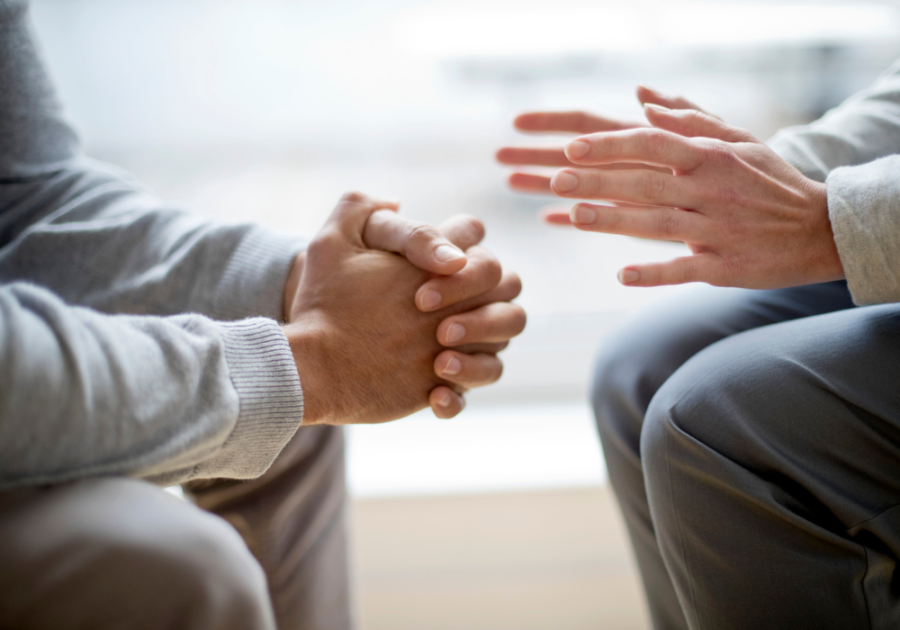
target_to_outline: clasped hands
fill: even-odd
[[[637,91],[648,122],[631,122],[578,112],[536,112],[520,115],[514,123],[521,132],[581,134],[562,148],[505,147],[498,152],[497,159],[506,165],[560,168],[552,177],[526,172],[512,173],[509,182],[515,190],[604,203],[578,203],[568,211],[549,210],[544,217],[551,223],[572,225],[580,230],[684,242],[693,254],[666,262],[628,265],[619,272],[619,281],[628,286],[652,286],[701,281],[714,285],[753,288],[781,288],[844,278],[829,219],[826,185],[809,179],[749,133],[729,125],[681,97],[670,98],[644,87]]]
[[[471,217],[457,216],[436,228],[400,217],[396,203],[376,200],[357,193],[345,194],[308,249],[296,258],[284,290],[284,331],[293,353],[304,393],[304,425],[374,423],[398,419],[430,405],[438,417],[449,418],[463,410],[465,390],[497,381],[503,368],[496,354],[525,328],[525,312],[511,302],[522,291],[518,275],[503,270],[493,254],[478,246],[485,233],[481,222]]]

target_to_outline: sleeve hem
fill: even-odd
[[[304,406],[303,394],[293,356],[286,338],[277,323],[269,319],[255,318],[237,322],[221,324],[226,357],[232,382],[238,394],[240,409],[234,428],[222,447],[214,456],[200,464],[190,477],[223,477],[222,471],[228,471],[228,478],[241,479],[256,478],[265,472],[298,429],[303,418]]]
[[[837,248],[854,303],[858,305],[868,305],[900,302],[900,246],[895,236],[900,230],[900,215],[896,211],[896,201],[900,196],[900,190],[892,175],[900,165],[900,157],[894,156],[856,167],[845,167],[834,170],[827,180],[829,215]]]

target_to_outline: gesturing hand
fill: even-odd
[[[440,386],[452,391],[490,382],[499,377],[500,361],[490,353],[498,350],[524,326],[524,313],[514,305],[503,317],[479,317],[477,309],[488,306],[496,307],[518,295],[519,284],[514,275],[499,279],[499,267],[494,260],[497,278],[474,274],[460,293],[445,290],[447,302],[463,299],[453,306],[438,306],[426,314],[416,307],[414,296],[424,283],[460,277],[470,266],[476,271],[485,267],[476,263],[480,253],[471,249],[465,269],[454,276],[436,278],[395,254],[368,249],[363,238],[370,217],[378,207],[392,207],[355,194],[345,196],[307,251],[298,282],[286,289],[286,314],[289,322],[284,329],[296,357],[306,400],[304,424],[328,423],[377,422],[400,418],[429,404],[429,393],[442,396]],[[474,330],[472,336],[457,340],[467,352],[452,355],[461,365],[454,367],[449,359],[442,360],[441,336],[451,324],[438,324],[450,317],[473,317],[483,324],[488,321],[507,329],[492,337]],[[473,230],[469,221],[459,221],[446,227],[449,234],[456,239]],[[453,383],[436,375],[435,368],[458,380]],[[474,298],[467,297],[465,292],[481,294]],[[480,240],[478,233],[468,239]],[[470,382],[460,386],[458,379]]]
[[[628,266],[618,273],[621,283],[636,286],[651,286],[700,281],[719,286],[754,288],[778,288],[840,279],[844,275],[829,222],[826,186],[807,178],[748,133],[695,110],[671,110],[658,106],[647,106],[647,116],[653,127],[579,137],[566,146],[566,155],[574,165],[585,166],[632,162],[666,168],[670,172],[634,171],[603,172],[592,168],[568,168],[554,174],[550,188],[564,198],[612,200],[617,207],[579,203],[571,211],[572,224],[583,230],[686,242],[693,254],[669,262]]]
[[[643,87],[637,91],[650,126],[581,114],[539,113],[521,115],[515,122],[520,129],[586,133],[563,148],[535,154],[528,149],[504,148],[497,155],[502,163],[565,166],[551,178],[516,172],[510,177],[511,186],[525,192],[551,193],[566,198],[601,200],[603,205],[579,203],[569,211],[551,210],[544,217],[550,223],[571,224],[581,230],[685,242],[693,255],[658,264],[629,265],[618,272],[621,283],[631,286],[652,286],[700,281],[719,286],[771,288],[799,285],[843,278],[843,271],[829,225],[826,186],[808,179],[747,132],[728,125],[684,99],[664,97]]]

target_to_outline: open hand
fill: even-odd
[[[693,255],[662,263],[630,265],[619,271],[619,281],[630,286],[652,286],[700,281],[719,286],[766,288],[793,286],[843,278],[843,272],[830,227],[825,186],[805,177],[748,132],[730,126],[682,97],[667,97],[646,88],[638,88],[638,98],[644,105],[647,122],[628,122],[581,113],[535,112],[517,117],[516,126],[521,130],[579,133],[583,135],[559,149],[503,148],[496,157],[504,164],[564,167],[552,177],[519,172],[511,174],[510,185],[519,191],[601,201],[601,204],[580,203],[569,209],[550,208],[543,216],[550,223],[572,225],[581,230],[687,243]]]
[[[675,110],[648,104],[646,114],[653,127],[586,135],[571,141],[565,148],[566,157],[577,167],[560,170],[552,177],[551,190],[561,197],[613,201],[613,205],[577,204],[571,211],[571,222],[580,230],[686,242],[693,255],[666,262],[627,266],[618,273],[621,283],[632,286],[652,286],[700,281],[714,285],[750,288],[778,288],[842,279],[843,272],[831,229],[825,185],[804,176],[749,133],[696,110]],[[604,172],[594,167],[616,163],[635,163],[658,167],[664,171],[634,170]]]

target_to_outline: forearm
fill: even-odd
[[[94,475],[131,475],[167,484],[207,477],[252,478],[262,473],[294,433],[302,420],[303,400],[296,368],[286,339],[275,321],[259,318],[224,325],[196,315],[167,318],[106,315],[66,305],[44,289],[16,283],[0,289],[0,488],[58,482]]]
[[[252,226],[226,226],[204,221],[161,203],[123,171],[82,157],[75,134],[65,120],[30,31],[25,0],[0,0],[0,249],[0,282],[26,281],[45,286],[69,302],[111,312],[166,314],[196,312],[224,320],[259,315],[281,320],[283,287],[293,258],[304,246],[303,240]]]
[[[859,165],[896,153],[900,147],[900,61],[882,76],[873,87],[853,97],[820,119],[808,125],[785,129],[770,140],[768,144],[782,157],[812,179],[823,183],[834,168]]]
[[[89,160],[80,160],[77,168],[68,169],[48,179],[4,189],[8,200],[0,216],[0,281],[28,281],[48,288],[68,302],[112,313],[167,314],[197,312],[222,321],[258,315],[281,320],[283,290],[294,256],[306,246],[303,238],[279,234],[259,226],[218,224],[166,205],[147,192],[121,170]]]

